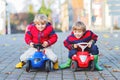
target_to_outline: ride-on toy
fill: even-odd
[[[95,66],[94,63],[94,56],[87,51],[84,51],[85,47],[86,49],[88,45],[88,43],[84,43],[86,42],[82,43],[84,42],[80,43],[77,44],[79,48],[80,47],[82,50],[83,51],[79,51],[74,55],[72,56],[71,69],[72,71],[76,71],[78,68],[81,69],[85,69],[86,68],[92,71],[92,69],[93,71]]]
[[[42,51],[39,50],[44,48],[40,45],[42,44],[34,44],[34,48],[38,49],[37,50],[30,58],[29,57],[26,63],[26,71],[29,72],[31,68],[32,69],[43,69],[41,70],[45,69],[48,73],[51,69],[51,62],[47,57]]]

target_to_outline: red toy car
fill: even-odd
[[[83,69],[87,68],[92,71],[93,69],[94,71],[94,65],[95,67],[94,62],[94,56],[87,51],[84,51],[85,47],[86,49],[88,45],[88,43],[84,43],[86,42],[82,43],[78,43],[78,45],[82,50],[83,51],[79,51],[74,55],[72,57],[71,69],[72,71],[76,71],[78,68]]]

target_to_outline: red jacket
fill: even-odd
[[[42,31],[40,31],[36,28],[34,23],[33,23],[29,25],[28,24],[25,34],[25,41],[27,44],[31,44],[29,43],[32,42],[36,44],[41,43],[41,44],[45,41],[47,41],[49,44],[49,46],[55,43],[56,42],[58,37],[57,36],[54,30],[53,29],[52,25],[49,23],[47,23],[45,29]]]
[[[82,42],[89,42],[90,40],[94,40],[96,43],[98,36],[91,31],[89,30],[87,30],[83,35],[82,37],[78,39],[74,36],[73,32],[68,36],[66,40],[64,40],[64,45],[67,49],[71,50],[72,48],[72,44],[74,44]]]

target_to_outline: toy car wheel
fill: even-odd
[[[72,61],[71,65],[71,69],[73,72],[77,70],[77,62],[76,61]]]
[[[31,68],[31,61],[29,59],[26,63],[26,72],[29,72]]]
[[[45,69],[48,73],[51,69],[51,61],[49,60],[47,60],[45,64]]]
[[[89,66],[89,70],[93,71],[95,67],[94,61],[90,61]]]

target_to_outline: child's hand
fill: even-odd
[[[30,42],[30,46],[33,47],[34,47],[34,43],[32,42]]]
[[[73,47],[76,48],[79,46],[77,44],[73,44]]]
[[[91,48],[93,41],[94,40],[92,40],[88,42],[88,47]]]
[[[91,48],[92,44],[93,43],[88,43],[88,47]]]
[[[49,45],[47,41],[44,41],[42,45],[43,47],[47,47]]]

